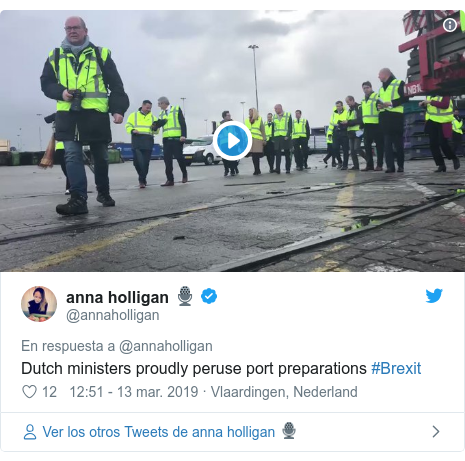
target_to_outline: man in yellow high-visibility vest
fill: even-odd
[[[267,117],[267,122],[265,123],[266,143],[264,150],[265,155],[266,155],[269,167],[269,172],[272,173],[274,172],[274,167],[275,151],[273,141],[272,142],[273,136],[273,114],[268,112]]]
[[[112,114],[114,124],[121,124],[125,113],[129,106],[129,100],[120,77],[108,48],[97,47],[90,42],[86,25],[81,17],[69,17],[65,23],[66,36],[60,47],[54,49],[49,54],[41,76],[41,89],[46,96],[57,101],[56,124],[56,141],[64,141],[66,167],[70,183],[71,198],[67,203],[58,205],[55,210],[62,215],[74,215],[88,213],[87,202],[87,182],[83,158],[83,145],[90,145],[94,160],[95,178],[98,194],[96,200],[106,207],[114,206],[115,202],[111,196],[108,173],[108,145],[111,141],[111,134],[109,114]]]
[[[70,185],[68,177],[66,168],[65,155],[64,144],[62,141],[58,141],[55,145],[55,156],[57,160],[57,163],[60,163],[61,168],[63,173],[64,173],[66,180],[65,191],[65,195],[70,195],[70,190],[69,192]]]
[[[291,155],[290,157],[292,130],[292,118],[290,112],[284,112],[283,108],[281,104],[276,104],[274,108],[276,113],[273,117],[273,135],[272,140],[274,145],[276,157],[276,164],[275,173],[280,174],[281,170],[281,159],[283,153],[285,157],[285,165],[286,173],[289,174],[291,169]]]
[[[152,104],[150,100],[144,100],[141,107],[136,111],[129,115],[126,125],[126,131],[131,135],[131,139],[133,155],[133,164],[138,174],[139,188],[145,188],[147,184],[147,177],[149,169],[150,161],[154,145],[154,135],[158,134],[158,130],[154,130],[154,124],[157,120],[152,111]]]
[[[295,118],[293,121],[293,127],[292,136],[296,166],[298,171],[303,171],[304,168],[308,170],[308,158],[309,152],[308,143],[310,136],[310,129],[309,124],[307,119],[302,118],[302,114],[301,110],[295,110]]]
[[[231,176],[236,176],[234,175],[239,174],[238,165],[238,161],[236,160],[231,160],[223,159],[224,173],[224,177],[228,176],[228,174],[231,174]],[[217,123],[217,129],[221,124],[226,123],[232,121],[232,117],[230,113],[230,111],[226,110],[222,112],[222,121]]]
[[[337,112],[337,107],[335,106],[331,115],[330,122],[325,133],[326,140],[327,146],[327,153],[323,160],[325,164],[327,169],[327,163],[329,159],[332,159],[332,167],[336,167],[336,160],[332,153],[333,137],[334,130],[335,126],[334,121],[334,115],[336,110]],[[339,161],[340,159],[340,155],[339,153]]]
[[[453,102],[450,96],[428,96],[426,100],[419,103],[419,106],[426,108],[425,121],[426,119],[425,131],[429,136],[430,149],[434,160],[438,168],[434,171],[438,173],[446,172],[446,167],[442,153],[449,159],[453,161],[454,170],[457,170],[460,166],[460,162],[452,150],[448,141],[452,136],[452,121],[454,120],[453,107]]]
[[[405,95],[404,90],[405,85],[403,81],[396,78],[389,68],[382,68],[379,73],[379,78],[383,85],[378,92],[379,96],[377,107],[380,112],[379,116],[380,124],[384,137],[384,145],[387,168],[384,173],[395,173],[394,148],[395,146],[397,165],[397,172],[404,173],[404,142],[403,135],[404,129],[403,104],[409,100]]]
[[[188,183],[188,178],[185,160],[183,153],[183,148],[187,135],[187,129],[185,119],[180,106],[176,106],[170,105],[169,99],[161,96],[158,100],[158,105],[161,110],[159,117],[162,120],[167,120],[167,122],[163,127],[163,142],[165,169],[167,180],[162,186],[174,186],[173,163],[173,159],[176,159],[181,170],[182,174],[182,183]]]
[[[349,107],[347,121],[347,132],[349,140],[350,152],[353,165],[351,170],[359,170],[359,164],[358,155],[365,159],[365,154],[361,148],[361,144],[363,133],[361,130],[361,126],[363,122],[362,117],[362,110],[361,105],[356,102],[353,96],[346,96],[346,103]],[[343,158],[343,166],[348,167],[348,158]]]
[[[55,152],[53,156],[53,164],[59,163],[61,167],[62,171],[66,178],[65,195],[70,195],[70,185],[66,169],[65,153],[63,141],[55,141]],[[48,124],[52,123],[52,129],[55,137],[55,130],[56,126],[55,123],[56,113],[51,114],[51,115],[44,117],[44,121]]]
[[[384,138],[379,123],[379,111],[377,107],[377,102],[379,98],[378,94],[373,91],[372,84],[368,81],[362,82],[362,88],[365,96],[361,103],[362,109],[362,118],[364,134],[364,142],[367,166],[361,171],[383,171],[384,151]],[[377,162],[376,168],[374,167],[373,156],[373,151],[372,146],[374,142],[376,144]]]
[[[337,101],[335,105],[335,110],[333,111],[328,132],[328,135],[332,142],[331,150],[333,157],[333,162],[337,161],[338,165],[338,169],[347,170],[347,166],[344,167],[343,162],[341,159],[340,153],[341,147],[343,152],[343,158],[349,159],[349,139],[347,133],[348,110],[345,109],[342,101]]]
[[[332,158],[332,167],[336,167],[336,163],[335,160],[332,155],[332,146],[333,142],[332,137],[332,131],[331,133],[328,126],[328,129],[325,135],[327,146],[327,153],[323,159],[323,161],[325,164],[325,168],[327,168],[327,164],[328,160]]]
[[[460,116],[459,110],[455,108],[454,113],[454,119],[452,123],[453,134],[452,132],[453,139],[454,151],[455,155],[463,155],[463,120]]]

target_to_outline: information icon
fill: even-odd
[[[443,26],[446,32],[452,33],[453,32],[457,29],[457,22],[455,19],[451,18],[448,18],[444,21]]]

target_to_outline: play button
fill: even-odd
[[[230,149],[239,143],[240,141],[237,137],[230,133],[228,133],[228,149]]]
[[[252,137],[250,132],[244,124],[235,121],[231,121],[220,125],[215,131],[213,139],[213,146],[218,155],[227,160],[238,160],[246,156],[250,151],[252,147]]]

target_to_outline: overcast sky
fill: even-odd
[[[205,118],[211,132],[211,121],[220,119],[222,110],[230,110],[234,119],[242,121],[242,101],[246,101],[245,108],[256,107],[252,52],[247,45],[258,44],[257,65],[259,108],[262,116],[273,109],[274,104],[279,103],[289,112],[300,108],[312,127],[327,125],[335,101],[352,93],[358,101],[362,98],[361,83],[369,79],[377,90],[379,86],[378,72],[381,67],[390,67],[396,76],[403,79],[406,73],[408,55],[398,53],[398,45],[408,40],[404,34],[402,19],[406,11],[173,11],[75,11],[86,20],[91,40],[95,45],[109,47],[132,104],[126,116],[139,107],[144,98],[154,101],[154,113],[159,113],[155,103],[159,96],[167,96],[173,104],[182,105],[181,97],[186,97],[185,108],[189,138],[205,134]],[[47,115],[55,111],[55,103],[42,94],[39,80],[45,60],[52,49],[59,46],[64,36],[64,22],[71,12],[55,11],[2,11],[0,19],[0,139],[9,139],[17,146],[21,127],[23,149],[39,149],[39,125],[42,131],[42,149],[49,140],[52,131],[37,114]],[[113,141],[131,141],[123,127],[113,125]]]

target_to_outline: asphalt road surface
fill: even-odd
[[[308,246],[308,251],[299,251],[297,262],[281,256],[276,260],[256,266],[254,270],[438,270],[434,259],[413,267],[387,263],[403,257],[390,258],[387,252],[378,257],[375,267],[370,259],[381,246],[369,242],[379,242],[382,232],[384,245],[394,245],[410,233],[437,232],[435,239],[405,240],[402,251],[434,252],[445,270],[465,269],[465,199],[455,191],[465,187],[465,160],[463,169],[436,174],[433,160],[410,161],[406,163],[405,173],[364,172],[342,171],[323,165],[322,155],[310,156],[309,170],[278,175],[268,173],[266,159],[262,160],[262,176],[252,176],[252,162],[248,159],[241,160],[239,176],[223,178],[223,165],[193,165],[188,168],[190,182],[169,188],[159,187],[165,180],[163,161],[151,161],[147,188],[140,190],[132,162],[110,165],[111,194],[116,201],[116,208],[105,208],[98,204],[92,176],[89,170],[89,214],[77,217],[63,217],[56,214],[55,205],[66,201],[64,190],[65,181],[59,165],[46,172],[32,166],[0,167],[0,271],[187,271],[242,270],[242,264],[294,248]],[[345,257],[339,260],[323,258],[324,264],[314,264],[315,256],[335,248],[345,251]],[[448,239],[455,241],[448,248],[447,258],[442,257],[447,248],[433,250],[431,245]],[[357,248],[364,253],[362,265],[349,262],[360,258]],[[180,171],[175,165],[175,180],[180,181]],[[408,226],[402,234],[396,226]],[[444,260],[452,260],[450,267],[444,264]],[[409,211],[422,210],[410,216]]]

